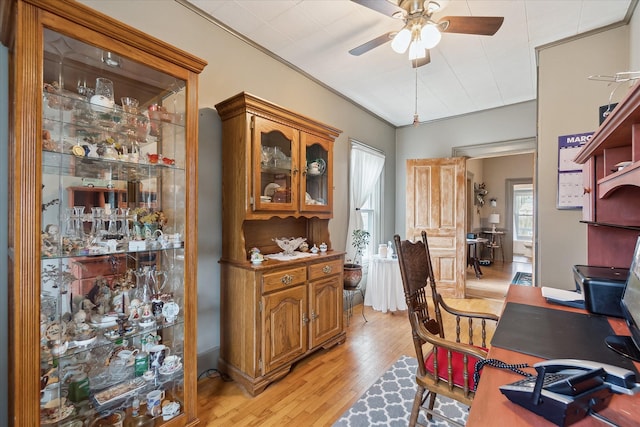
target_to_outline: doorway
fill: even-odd
[[[472,270],[467,269],[465,277],[465,294],[470,297],[493,298],[503,298],[516,272],[533,273],[535,260],[535,227],[533,227],[529,252],[531,257],[521,257],[519,243],[514,246],[514,239],[519,239],[514,222],[514,188],[519,185],[528,183],[534,189],[536,138],[452,148],[452,155],[467,157],[467,192],[476,184],[484,183],[488,189],[487,202],[484,207],[473,206],[473,199],[467,194],[467,216],[465,223],[468,231],[477,232],[481,235],[483,231],[490,231],[493,224],[489,223],[489,215],[498,214],[500,221],[496,228],[503,233],[500,251],[483,252],[483,260],[489,264],[481,267],[483,275],[478,279]],[[531,219],[535,224],[535,216],[532,211]],[[532,203],[535,207],[535,196]]]

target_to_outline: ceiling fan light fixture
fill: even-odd
[[[442,35],[436,26],[432,24],[425,24],[421,30],[420,35],[422,45],[426,49],[432,49],[440,42]]]
[[[419,40],[416,40],[412,41],[409,47],[409,60],[413,61],[413,60],[425,58],[426,56],[426,52]]]
[[[405,53],[411,42],[412,35],[410,30],[405,27],[401,31],[397,33],[393,40],[391,44],[392,49],[396,52],[401,54]]]

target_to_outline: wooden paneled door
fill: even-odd
[[[465,195],[466,159],[461,157],[454,158],[424,159],[407,159],[406,198],[407,202],[406,209],[407,220],[406,227],[406,239],[419,240],[422,229],[426,231],[435,275],[438,285],[438,291],[445,296],[463,298],[465,294],[466,245],[465,224],[466,199]]]

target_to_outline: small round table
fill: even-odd
[[[365,299],[365,305],[371,306],[376,310],[384,312],[391,311],[398,311],[407,310],[407,308],[399,265],[397,258],[380,257],[376,255],[372,257],[369,266]]]

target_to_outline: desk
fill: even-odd
[[[522,379],[520,375],[501,369],[485,367],[470,411],[467,423],[467,427],[487,427],[487,420],[491,420],[491,425],[503,425],[511,427],[530,426],[545,427],[554,425],[543,418],[508,400],[499,390],[499,386]],[[640,396],[614,395],[608,407],[598,413],[621,426],[638,426],[637,415],[640,411]],[[547,303],[541,294],[541,289],[537,287],[511,285],[504,303],[511,302],[582,313],[584,310],[554,305]],[[490,350],[487,357],[498,359],[508,363],[527,363],[531,365],[543,360],[537,357],[493,346]],[[618,334],[629,334],[628,329],[622,319],[609,318],[609,322],[614,332]],[[603,423],[591,417],[587,417],[572,425],[578,427],[603,427]],[[636,368],[640,368],[640,363],[635,363]]]
[[[483,238],[477,238],[473,239],[467,238],[467,266],[473,266],[477,278],[482,278],[482,272],[480,268],[479,259],[479,254],[480,252],[477,247],[477,243],[483,244],[487,243],[489,239]]]
[[[406,310],[407,308],[399,265],[397,258],[382,258],[376,255],[370,259],[364,305],[371,306],[376,310],[384,312]]]

